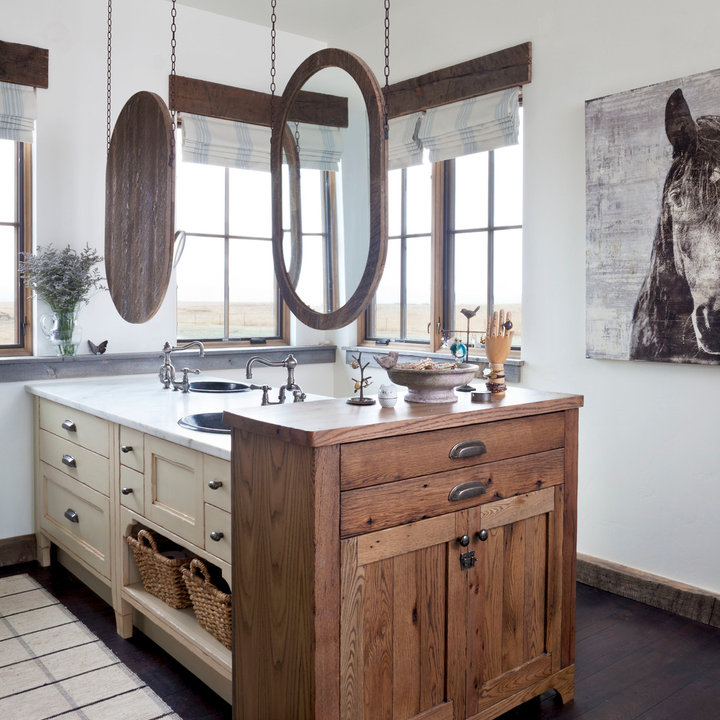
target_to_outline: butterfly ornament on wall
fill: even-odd
[[[88,345],[91,351],[95,355],[99,355],[103,354],[106,350],[108,342],[106,339],[97,345],[88,339]]]

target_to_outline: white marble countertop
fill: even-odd
[[[196,450],[229,460],[231,443],[230,434],[216,434],[186,429],[176,424],[179,419],[190,414],[225,411],[240,412],[244,409],[260,407],[261,391],[253,391],[234,393],[184,393],[163,388],[156,374],[51,380],[28,383],[25,387],[29,393]],[[201,375],[202,380],[216,379],[209,375]],[[271,394],[272,400],[278,395],[275,389]]]

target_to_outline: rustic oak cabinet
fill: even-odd
[[[573,672],[577,457],[577,418],[583,398],[512,389],[504,399],[487,406],[473,405],[465,394],[454,405],[399,405],[393,410],[351,407],[338,400],[280,408],[265,408],[224,416],[233,429],[232,503],[234,623],[233,710],[235,719],[315,718],[325,720],[479,720],[496,717],[521,702],[554,687],[566,702],[573,697]]]

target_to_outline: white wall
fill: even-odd
[[[469,3],[462,0],[447,0],[439,13],[436,0],[416,0],[391,7],[391,82],[523,42],[533,41],[533,81],[524,90],[525,184],[523,310],[523,378],[527,386],[585,394],[585,407],[580,413],[579,506],[579,551],[720,593],[720,521],[720,445],[717,428],[720,417],[720,368],[714,367],[588,360],[584,358],[585,233],[584,100],[717,68],[720,64],[717,43],[720,7],[715,0],[690,0],[681,6],[668,0],[607,0],[601,3],[584,0],[508,0],[502,3]],[[379,24],[373,37],[346,36],[329,40],[363,56],[379,75],[382,71],[382,30]]]
[[[49,89],[38,91],[37,142],[34,149],[36,162],[36,211],[35,234],[37,244],[82,247],[87,243],[104,255],[105,166],[106,150],[106,63],[107,3],[97,0],[24,0],[20,2],[1,1],[0,40],[49,48]],[[177,24],[177,74],[268,92],[269,88],[269,29],[178,5]],[[162,0],[116,0],[113,4],[112,108],[113,123],[129,97],[140,90],[154,91],[166,100],[170,65],[170,3]],[[0,539],[33,532],[32,479],[31,403],[21,383],[0,383],[0,433],[3,458],[0,467],[0,487],[4,495],[0,508]],[[144,325],[131,325],[120,318],[107,293],[100,293],[79,313],[84,339],[109,340],[109,353],[160,350],[164,341],[176,338],[174,291],[172,287],[157,315]],[[316,41],[282,32],[278,33],[277,84],[280,91],[300,60],[323,46]],[[321,371],[307,369],[308,391],[322,391]],[[37,339],[37,354],[52,354],[53,350],[42,337]],[[294,331],[297,342],[306,342],[315,335]],[[79,352],[89,352],[84,341]]]

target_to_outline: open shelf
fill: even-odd
[[[232,655],[230,651],[199,625],[191,607],[179,610],[171,607],[158,598],[146,591],[140,582],[122,588],[122,598],[171,636],[175,638],[226,679],[231,680],[232,674]]]

